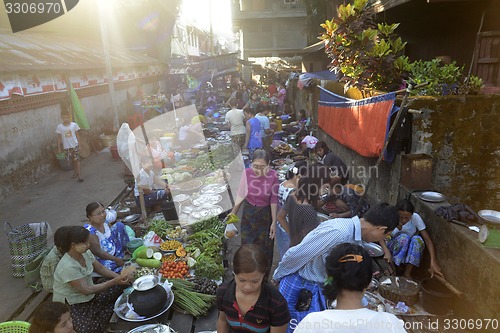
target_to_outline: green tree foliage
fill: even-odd
[[[373,14],[367,7],[368,0],[355,0],[353,4],[339,5],[336,17],[321,24],[324,31],[320,38],[325,41],[325,51],[331,60],[330,66],[338,69],[343,75],[342,81],[346,83],[346,89],[352,86],[363,89],[368,88],[390,91],[394,90],[401,86],[403,78],[407,76],[409,65],[409,59],[402,54],[406,43],[394,33],[399,24],[374,23]]]

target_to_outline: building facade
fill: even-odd
[[[307,46],[306,22],[307,15],[305,6],[302,1],[294,0],[233,0],[232,5],[232,18],[234,31],[240,35],[240,44],[241,58],[246,59],[254,57],[291,57],[296,55],[303,48]]]

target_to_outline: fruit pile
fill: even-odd
[[[175,278],[182,279],[186,277],[189,273],[189,269],[187,263],[184,261],[177,261],[173,262],[163,262],[159,272],[164,278],[169,279]]]
[[[174,240],[167,240],[169,241],[165,241],[160,244],[160,250],[167,251],[177,250],[178,248],[182,246],[182,243],[178,241]]]

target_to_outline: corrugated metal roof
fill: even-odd
[[[56,70],[60,71],[95,68],[105,68],[103,48],[101,44],[94,42],[73,40],[68,38],[46,34],[8,33],[0,33],[0,73],[5,72],[11,72],[27,70]],[[133,51],[111,47],[110,53],[112,66],[116,68],[131,67],[142,65],[157,65],[162,63],[158,60],[138,53]]]

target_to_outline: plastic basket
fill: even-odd
[[[10,322],[6,322],[0,323],[0,333],[28,333],[31,324],[29,322],[19,321],[8,321]]]

